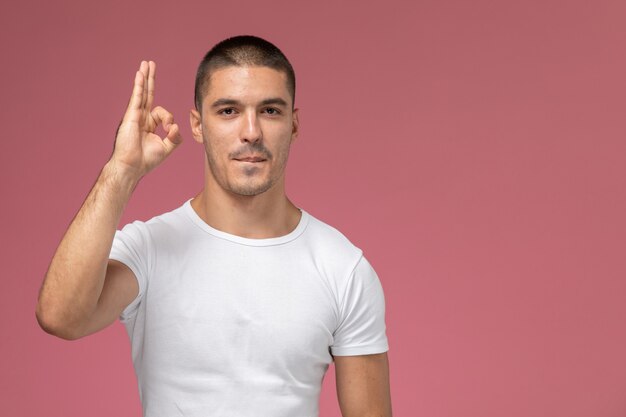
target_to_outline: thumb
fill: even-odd
[[[167,132],[167,136],[163,139],[163,143],[166,148],[168,154],[172,152],[183,140],[182,136],[180,134],[178,125],[175,123],[171,123],[173,124],[168,124],[163,127]]]

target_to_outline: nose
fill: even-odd
[[[241,129],[241,133],[240,137],[242,142],[247,142],[254,143],[260,141],[262,138],[262,131],[256,111],[247,111],[242,119],[243,119],[243,124]]]

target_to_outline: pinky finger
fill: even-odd
[[[135,75],[133,91],[132,92],[131,98],[129,102],[128,109],[140,109],[142,101],[143,96],[144,84],[144,78],[143,74],[138,70]]]

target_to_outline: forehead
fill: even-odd
[[[203,101],[210,103],[218,99],[225,98],[239,100],[243,102],[250,102],[261,101],[265,99],[279,97],[284,99],[287,103],[291,103],[291,98],[287,85],[287,76],[282,72],[268,67],[254,66],[229,66],[212,71],[208,80],[205,95]]]

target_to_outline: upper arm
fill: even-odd
[[[339,404],[343,417],[362,417],[366,416],[387,417],[392,417],[389,378],[389,369],[387,352],[379,354],[348,356],[335,356],[336,385]]]
[[[130,268],[121,262],[111,259],[107,263],[107,269],[102,291],[98,300],[96,308],[86,324],[82,332],[82,337],[91,334],[103,329],[113,323],[120,315],[123,311],[137,296],[139,292],[139,286],[135,275]]]

